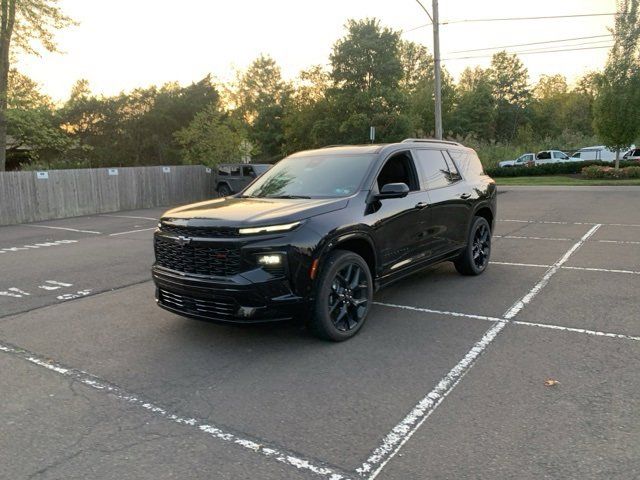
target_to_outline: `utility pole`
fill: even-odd
[[[443,135],[442,118],[441,78],[441,66],[439,38],[439,23],[438,0],[432,0],[433,17],[431,14],[424,6],[420,0],[415,0],[426,13],[431,21],[433,26],[434,48],[434,73],[435,119],[435,139],[442,139]]]
[[[435,82],[435,138],[441,140],[443,137],[442,114],[441,81],[441,64],[439,38],[439,23],[438,0],[433,0],[433,26],[434,48],[434,60]]]

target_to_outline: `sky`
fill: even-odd
[[[236,70],[245,68],[261,53],[271,55],[281,67],[284,78],[293,79],[302,70],[316,64],[327,65],[333,43],[345,34],[344,23],[350,18],[377,17],[385,26],[404,31],[403,38],[424,44],[432,51],[433,39],[431,26],[414,29],[430,21],[415,0],[179,0],[59,0],[64,12],[79,22],[79,26],[67,28],[56,35],[62,54],[45,53],[41,56],[18,55],[16,67],[41,84],[42,90],[58,101],[66,99],[74,82],[82,77],[88,79],[93,92],[110,95],[140,87],[175,81],[185,85],[211,74],[220,81],[228,81],[234,78]],[[444,67],[457,79],[466,66],[488,66],[491,58],[451,59],[457,57],[492,54],[491,50],[453,54],[457,51],[607,34],[613,23],[612,15],[580,18],[445,24],[440,27],[441,49]],[[615,0],[440,0],[440,22],[471,19],[582,14],[615,12]],[[607,48],[567,52],[521,55],[533,82],[543,74],[563,73],[571,82],[587,71],[601,69],[606,61]],[[603,37],[567,42],[577,48],[609,45],[607,43],[577,45],[607,39]],[[540,49],[536,45],[510,48],[515,51]],[[421,1],[431,12],[431,0]],[[563,48],[564,43],[541,46]]]

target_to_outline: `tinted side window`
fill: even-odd
[[[253,167],[249,166],[246,166],[242,167],[243,172],[243,176],[255,176],[255,172]]]
[[[471,176],[479,176],[484,175],[483,167],[477,155],[474,151],[459,151],[453,150],[448,153],[450,153],[458,168],[460,174],[463,178],[467,178]]]
[[[537,158],[540,160],[546,159],[550,159],[551,157],[551,156],[550,152],[546,151],[548,152],[542,152],[538,153]]]
[[[240,176],[240,166],[231,166],[229,167],[228,167],[230,171],[230,175],[235,176]]]
[[[377,179],[378,189],[382,190],[383,186],[390,183],[404,183],[409,187],[411,191],[415,191],[419,189],[415,173],[415,169],[411,166],[412,161],[409,152],[402,152],[389,158],[380,172]]]
[[[227,166],[219,166],[218,169],[218,175],[223,176],[228,176],[229,174],[229,167]]]
[[[450,170],[441,151],[437,150],[416,150],[417,162],[417,166],[421,172],[422,176],[423,187],[427,189],[434,189],[450,185],[452,183]]]

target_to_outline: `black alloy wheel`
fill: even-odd
[[[335,276],[328,297],[328,301],[329,313],[334,326],[340,331],[345,332],[353,329],[363,320],[366,313],[369,302],[368,295],[369,285],[368,280],[361,267],[356,263],[349,263],[342,268]]]
[[[454,262],[455,267],[458,272],[463,275],[479,275],[486,269],[489,263],[491,251],[491,229],[487,220],[483,217],[474,217],[468,235],[467,245]]]
[[[479,269],[484,269],[489,260],[490,248],[490,231],[488,226],[484,224],[480,224],[475,231],[472,250],[473,259],[475,266]]]
[[[314,333],[321,338],[334,341],[342,341],[352,337],[358,332],[365,322],[373,300],[373,279],[368,265],[362,257],[351,251],[335,250],[328,255],[322,262],[320,273],[316,280],[317,284],[312,316],[308,324]]]

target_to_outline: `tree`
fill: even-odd
[[[594,104],[594,127],[598,135],[607,147],[616,151],[615,167],[619,168],[619,152],[632,144],[640,134],[640,0],[620,0],[613,30],[614,44],[609,54],[606,66],[603,75],[599,76],[598,91]]]
[[[283,81],[280,68],[270,56],[261,55],[254,61],[245,72],[239,74],[229,95],[231,104],[235,107],[235,113],[245,124],[249,133],[249,139],[253,144],[255,153],[259,158],[268,161],[281,157],[284,140],[284,106],[290,93],[290,87]]]
[[[7,110],[9,77],[12,41],[15,48],[29,53],[36,54],[37,50],[33,43],[39,43],[41,47],[48,51],[56,51],[56,45],[54,39],[54,31],[66,27],[74,23],[70,18],[64,15],[58,5],[58,0],[0,0],[0,171],[5,170],[6,158]]]
[[[533,129],[541,138],[550,137],[557,137],[563,130],[565,126],[564,122],[565,120],[564,114],[568,95],[568,87],[566,79],[563,75],[559,74],[553,75],[542,75],[533,89],[533,98],[531,106],[531,121]]]
[[[176,83],[169,83],[160,87],[141,88],[112,97],[97,97],[91,93],[87,80],[79,80],[72,89],[71,96],[60,112],[63,127],[75,142],[75,149],[69,154],[82,158],[91,166],[148,165],[181,162],[181,148],[175,140],[174,133],[188,126],[195,116],[209,105],[219,101],[219,93],[208,76],[198,82],[182,87]]]
[[[175,139],[182,148],[182,152],[186,163],[195,164],[202,164],[212,166],[225,162],[239,162],[245,153],[243,147],[246,142],[246,136],[239,121],[221,111],[217,103],[212,103],[197,115],[189,125],[175,133]]]
[[[408,41],[402,41],[400,47],[400,56],[403,69],[403,77],[399,86],[406,96],[407,112],[410,116],[414,136],[432,135],[435,130],[435,94],[434,61],[433,57],[423,45]],[[455,86],[452,78],[446,69],[442,68],[441,77],[442,107],[443,124],[446,129],[453,130],[452,119],[452,112],[455,100]]]
[[[366,19],[362,20],[349,20],[346,25],[347,35],[337,41],[330,56],[332,87],[329,93],[332,110],[338,130],[334,133],[338,143],[363,143],[369,141],[369,126],[376,126],[377,138],[381,141],[397,141],[406,136],[411,130],[411,124],[407,115],[403,114],[406,99],[399,87],[404,75],[400,55],[400,33],[387,28],[383,28],[377,19]]]
[[[483,140],[490,140],[494,138],[495,128],[495,109],[496,105],[493,93],[492,83],[487,71],[477,66],[475,69],[467,68],[462,72],[457,88],[456,101],[452,122],[454,131],[465,136],[469,134]]]
[[[329,144],[333,142],[330,132],[337,130],[332,117],[330,104],[327,96],[331,80],[329,74],[321,66],[317,65],[300,73],[289,96],[285,105],[284,116],[284,154],[310,148],[315,148]]]
[[[526,121],[526,108],[528,107],[531,95],[528,86],[528,71],[514,53],[510,55],[505,50],[493,55],[489,72],[492,83],[494,98],[496,102],[496,138],[503,140],[510,140],[514,138],[518,130]]]

